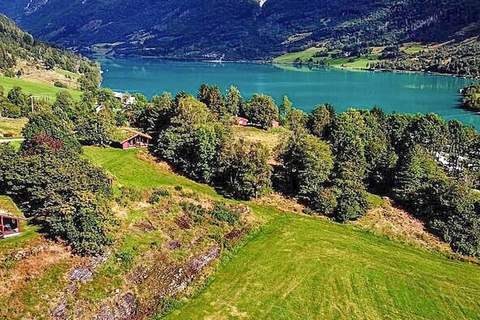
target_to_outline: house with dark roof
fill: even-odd
[[[124,149],[144,147],[148,147],[152,142],[152,137],[149,135],[133,129],[125,127],[123,128],[118,128],[116,134],[115,133],[117,145]]]

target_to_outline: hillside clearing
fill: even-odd
[[[55,100],[57,93],[61,91],[68,91],[76,100],[80,99],[81,95],[81,91],[76,90],[59,88],[45,83],[26,80],[15,78],[11,78],[3,76],[0,76],[0,84],[4,89],[6,93],[14,87],[18,87],[22,88],[25,93],[32,95],[36,98],[40,98],[47,99],[51,102]]]
[[[448,259],[443,255],[416,248],[375,235],[351,225],[339,225],[320,219],[285,213],[273,208],[249,203],[255,214],[267,222],[262,229],[234,256],[222,266],[211,284],[195,298],[185,301],[183,306],[169,315],[168,319],[362,319],[377,319],[381,318],[398,319],[474,319],[480,312],[480,302],[477,298],[480,294],[480,268],[476,265]],[[147,162],[140,157],[138,149],[126,151],[106,148],[85,148],[86,156],[105,168],[118,179],[118,183],[142,188],[181,185],[211,196],[218,197],[213,189],[173,174],[158,164]]]

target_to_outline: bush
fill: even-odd
[[[38,137],[41,136],[46,136],[59,141],[63,144],[63,148],[68,151],[80,153],[81,151],[81,147],[77,139],[73,130],[73,124],[68,120],[62,119],[51,112],[36,112],[31,116],[27,125],[22,129],[22,134],[25,139],[21,149],[31,151],[37,147],[39,142]]]
[[[240,218],[240,217],[239,213],[229,208],[225,203],[221,202],[216,202],[213,209],[209,211],[209,215],[217,221],[220,222],[225,222],[231,225],[233,225],[239,222]]]
[[[333,156],[329,145],[312,135],[304,134],[292,136],[283,148],[280,158],[283,164],[284,168],[285,181],[289,187],[289,191],[308,203],[314,199],[323,188],[333,168]]]
[[[367,194],[362,185],[360,184],[349,181],[343,182],[338,184],[339,190],[337,200],[337,205],[334,211],[334,219],[340,222],[344,222],[357,219],[363,216],[366,212],[368,208]]]
[[[323,188],[318,191],[309,198],[309,204],[310,208],[317,212],[328,216],[332,216],[336,209],[338,205],[337,199],[339,191],[332,188]]]
[[[149,201],[150,204],[155,204],[159,202],[162,198],[167,197],[171,194],[170,193],[168,190],[164,189],[155,189],[150,196]]]
[[[227,131],[223,124],[214,120],[212,113],[208,110],[204,104],[199,102],[191,97],[186,97],[179,100],[176,114],[171,120],[171,126],[160,132],[154,150],[156,154],[176,167],[176,169],[193,179],[203,182],[211,182],[215,174],[218,163],[219,152],[226,138]]]
[[[185,213],[196,223],[200,223],[205,220],[205,218],[207,215],[207,211],[201,206],[190,202],[184,201],[180,203],[180,206]]]
[[[55,81],[54,84],[55,87],[62,88],[68,88],[68,86],[64,83],[59,81]]]

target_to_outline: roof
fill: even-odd
[[[24,216],[22,212],[16,205],[10,197],[4,195],[0,195],[0,216],[3,216],[12,217],[24,219]]]
[[[123,143],[137,136],[141,136],[146,138],[149,139],[153,139],[150,135],[143,133],[132,128],[126,127],[120,127],[122,128],[117,128],[114,134],[114,140],[118,142]]]

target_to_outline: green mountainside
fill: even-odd
[[[14,18],[22,27],[43,39],[65,46],[87,51],[93,50],[121,55],[143,55],[182,58],[217,59],[221,58],[237,60],[248,59],[268,59],[286,52],[304,49],[320,42],[328,41],[338,48],[355,52],[367,46],[392,44],[406,41],[440,42],[453,39],[460,40],[479,34],[480,2],[473,0],[445,0],[439,1],[399,0],[359,0],[353,6],[350,0],[268,0],[264,2],[249,0],[206,0],[159,1],[147,0],[70,1],[60,0],[5,0],[0,5],[0,11]]]

